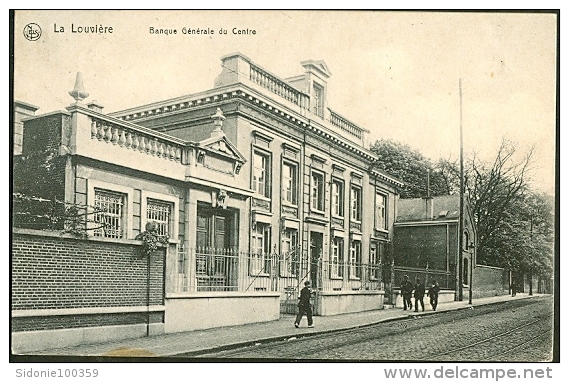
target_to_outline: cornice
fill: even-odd
[[[291,110],[283,105],[278,104],[272,100],[268,100],[261,94],[240,83],[223,88],[216,88],[203,93],[190,96],[181,97],[110,114],[123,121],[132,121],[153,119],[158,116],[162,116],[170,113],[174,114],[195,108],[210,105],[229,100],[241,100],[264,110],[269,114],[282,119],[318,137],[329,141],[369,161],[377,159],[370,151],[328,129],[314,121]]]

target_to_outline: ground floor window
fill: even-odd
[[[385,243],[380,242],[376,243],[372,243],[370,248],[369,271],[369,276],[370,280],[380,280],[381,276],[381,260],[384,255],[384,247]]]
[[[95,209],[94,220],[96,228],[93,234],[96,236],[114,238],[123,238],[124,226],[124,215],[125,195],[123,194],[101,189],[95,189],[94,200],[94,205]]]
[[[349,278],[361,278],[361,241],[357,240],[353,240],[351,244],[350,252],[350,256],[348,264],[349,272]]]
[[[298,235],[298,231],[295,229],[288,228],[284,230],[282,241],[282,252],[280,262],[280,275],[287,277],[294,277],[298,275],[299,262],[300,256],[299,257]]]
[[[172,211],[172,207],[171,203],[161,201],[152,199],[148,199],[147,204],[146,219],[147,223],[153,223],[156,228],[158,235],[168,237],[170,234],[170,228]]]
[[[344,250],[344,246],[343,239],[339,237],[334,237],[332,244],[332,248],[330,262],[330,278],[343,278],[344,272],[344,256],[343,252]]]
[[[271,230],[269,224],[260,223],[256,223],[252,232],[252,251],[249,264],[250,275],[255,276],[262,274],[269,274],[271,269],[270,242],[270,234]]]

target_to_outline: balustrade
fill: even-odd
[[[330,111],[330,118],[329,120],[331,124],[352,135],[360,139],[362,138],[362,129],[355,124],[331,110]]]
[[[181,162],[182,152],[182,145],[172,142],[168,142],[166,139],[157,137],[150,133],[146,133],[135,130],[129,127],[116,125],[102,120],[92,119],[91,124],[91,138],[136,151],[161,158],[171,160],[177,162]]]
[[[309,96],[294,88],[278,78],[270,74],[258,67],[251,65],[250,76],[250,80],[260,86],[301,107],[307,109],[309,104]]]

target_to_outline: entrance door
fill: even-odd
[[[196,230],[196,268],[197,290],[216,290],[220,291],[227,290],[237,290],[237,262],[238,254],[231,251],[231,245],[233,241],[234,227],[234,214],[230,211],[198,206]]]
[[[323,234],[318,232],[310,232],[310,277],[311,285],[312,289],[318,289],[319,285],[319,266],[322,253],[323,241]]]

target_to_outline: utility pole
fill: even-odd
[[[530,261],[530,268],[529,289],[529,295],[532,296],[533,294],[533,248],[531,248]],[[533,213],[530,213],[530,246],[533,246]]]
[[[459,78],[459,89],[460,111],[460,195],[459,218],[458,237],[459,235],[458,262],[458,301],[463,301],[463,256],[464,240],[463,236],[464,226],[464,177],[463,152],[463,126],[462,119],[463,121],[462,108],[462,85],[461,78]]]

